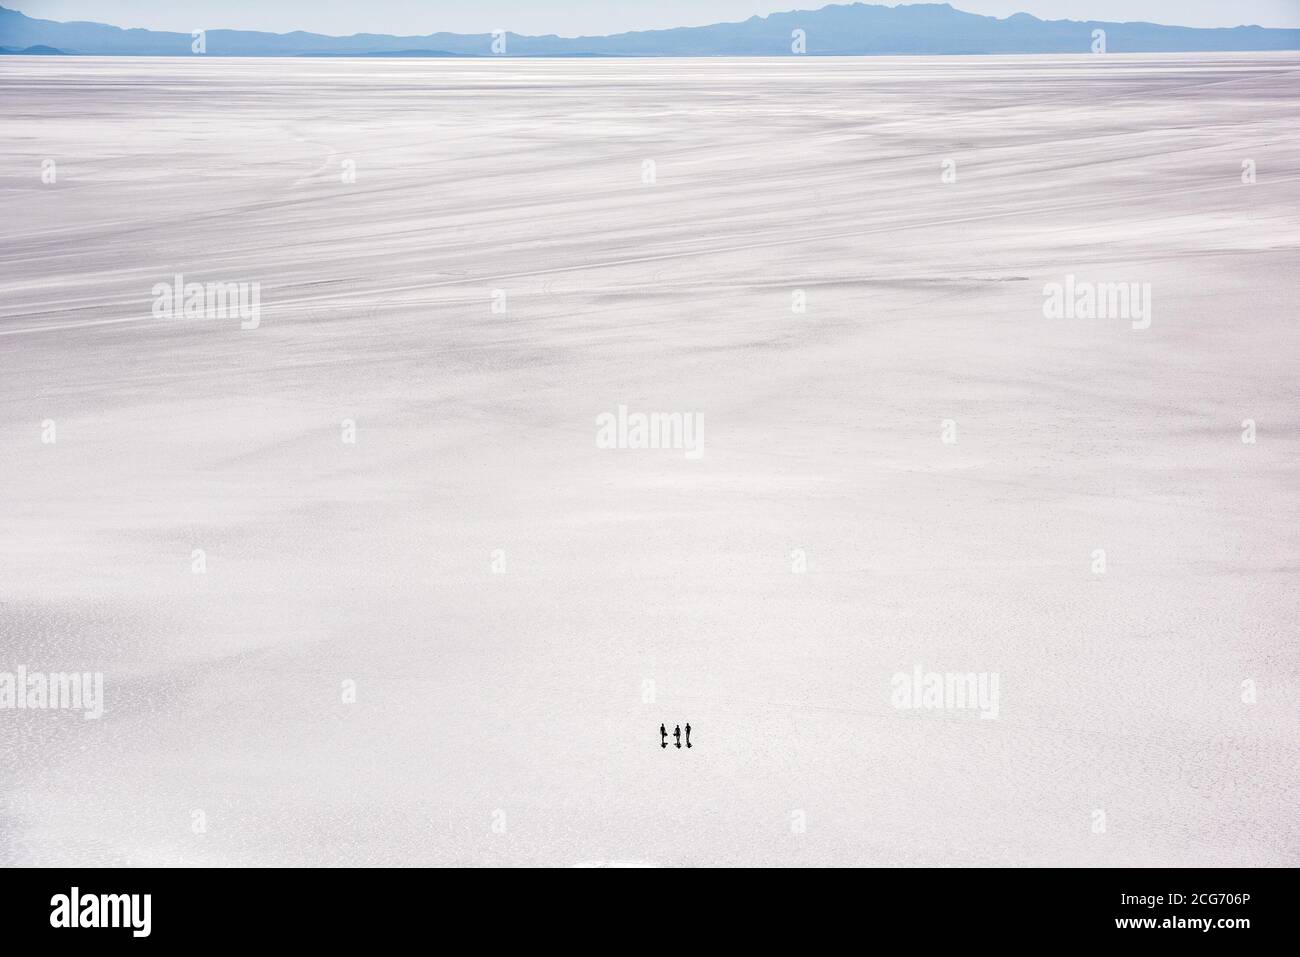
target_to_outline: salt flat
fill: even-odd
[[[1297,269],[1300,264],[1300,57],[1292,54],[980,58],[449,61],[0,58],[0,236],[0,670],[103,671],[106,714],[0,709],[0,864],[774,864],[1297,865],[1300,580]],[[703,416],[705,453],[596,447],[596,417],[619,408]],[[892,678],[922,670],[999,675],[999,714],[895,707]],[[157,318],[155,285],[191,281],[260,283],[260,320]],[[1126,317],[1046,319],[1044,285],[1076,282],[1150,284],[1150,328]],[[692,749],[660,748],[659,726],[691,722]]]

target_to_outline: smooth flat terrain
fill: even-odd
[[[580,61],[0,59],[0,669],[103,671],[107,714],[0,710],[0,864],[708,863],[1299,865],[1300,467],[1297,274],[1300,260],[1300,55],[1100,57]],[[153,318],[153,287],[178,273],[193,281],[261,283],[261,326]],[[704,414],[706,454],[596,448],[595,418],[617,408]],[[1000,716],[891,706],[891,676],[924,670],[999,673]],[[1066,279],[1152,284],[1152,323],[1043,317],[1043,286]],[[661,750],[658,728],[690,721],[694,748]]]

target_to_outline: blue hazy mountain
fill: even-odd
[[[64,51],[59,50],[51,47],[40,45],[35,45],[22,49],[17,49],[0,46],[0,55],[64,55]]]
[[[506,53],[512,56],[713,56],[790,55],[793,30],[804,30],[808,55],[879,55],[1061,53],[1089,53],[1093,29],[1105,29],[1108,52],[1184,52],[1300,49],[1300,30],[1241,26],[1230,28],[1202,29],[1134,22],[1044,20],[1022,13],[1002,19],[962,12],[947,4],[919,4],[894,7],[852,4],[752,17],[742,22],[577,38],[507,34]],[[312,55],[407,56],[484,56],[492,54],[492,36],[438,33],[415,37],[366,34],[336,37],[298,31],[285,34],[208,28],[205,39],[208,56],[308,56]],[[42,21],[0,6],[0,46],[14,50],[40,46],[83,55],[192,55],[190,34],[121,28],[98,23]]]

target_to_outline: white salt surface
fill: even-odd
[[[1300,57],[1291,54],[857,59],[446,61],[0,58],[0,236],[0,670],[103,671],[106,714],[0,710],[0,864],[760,864],[1299,865],[1300,587],[1297,270],[1300,265]],[[597,449],[595,418],[620,406],[704,415],[704,452]],[[914,669],[999,674],[999,715],[893,707],[891,676]],[[179,273],[196,282],[260,282],[261,321],[155,319],[152,288]],[[1151,283],[1153,323],[1043,317],[1044,284],[1077,281]],[[691,722],[692,749],[660,748],[659,727]]]

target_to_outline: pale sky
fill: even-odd
[[[776,11],[820,8],[825,0],[552,0],[264,0],[0,0],[0,4],[35,17],[56,20],[91,20],[121,26],[189,32],[194,29],[230,28],[284,32],[295,30],[341,35],[359,32],[422,35],[435,32],[484,33],[497,28],[523,34],[592,35],[739,20]],[[965,11],[1000,17],[1023,11],[1045,19],[1144,21],[1201,27],[1247,25],[1300,28],[1300,0],[953,0],[952,6]]]

